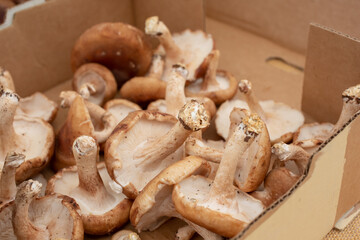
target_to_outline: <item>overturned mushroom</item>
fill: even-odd
[[[185,103],[190,101],[194,99],[204,104],[206,109],[209,113],[210,117],[214,116],[216,111],[216,107],[213,101],[208,98],[202,97],[190,98],[186,98],[184,90],[186,79],[188,72],[184,65],[178,64],[172,65],[172,70],[169,76],[169,80],[167,82],[166,89],[165,100],[160,99],[149,104],[147,109],[150,110],[158,111],[170,114],[176,116],[181,108]]]
[[[246,103],[239,100],[233,100],[225,102],[218,110],[215,122],[216,122],[217,132],[219,135],[226,139],[228,135],[228,130],[229,122],[227,118],[233,107],[238,107],[245,108],[257,113],[266,123],[269,133],[271,142],[273,143],[281,141],[288,142],[292,139],[293,134],[304,122],[304,117],[301,112],[290,107],[283,103],[275,102],[271,100],[263,101],[258,101],[253,92],[251,83],[247,80],[241,80],[239,84],[239,89],[241,93],[243,93],[246,99]]]
[[[209,64],[204,77],[198,79],[194,82],[189,85],[185,88],[185,92],[186,96],[191,97],[207,97],[211,99],[217,105],[222,103],[227,100],[232,98],[235,94],[237,89],[237,82],[235,78],[228,72],[224,70],[217,70],[219,58],[220,53],[219,50],[213,50],[209,56],[208,59]]]
[[[75,139],[82,135],[90,136],[96,139],[99,144],[104,143],[107,139],[117,124],[115,117],[110,113],[106,111],[99,106],[83,99],[81,96],[74,92],[70,91],[61,92],[60,97],[63,98],[61,105],[64,107],[70,107],[68,113],[66,121],[60,130],[57,135],[57,146],[55,150],[56,159],[53,163],[54,168],[58,170],[62,168],[74,165],[75,161],[72,150],[72,144]]]
[[[70,239],[79,240],[84,238],[84,231],[81,219],[77,212],[79,209],[74,200],[68,197],[54,194],[40,198],[36,198],[41,189],[41,184],[31,179],[20,184],[14,201],[0,209],[0,239],[37,239],[41,240],[50,239]]]
[[[21,154],[19,154],[12,152],[7,155],[5,161],[0,178],[0,206],[4,205],[4,204],[14,200],[16,193],[17,189],[16,188],[16,182],[15,178],[16,168],[20,166],[24,161],[25,160],[25,156]]]
[[[46,193],[59,193],[74,198],[80,207],[80,212],[84,225],[85,232],[91,234],[100,235],[108,233],[121,226],[128,220],[131,203],[121,192],[121,187],[111,180],[108,174],[104,162],[97,164],[98,156],[98,150],[96,141],[92,138],[88,136],[80,136],[73,142],[73,151],[76,161],[76,166],[66,168],[59,172],[53,177],[49,181],[47,188]]]
[[[179,182],[193,174],[207,175],[210,171],[210,166],[207,162],[200,158],[190,156],[173,164],[157,175],[154,179],[150,181],[138,196],[134,202],[130,214],[130,218],[131,222],[138,231],[148,230],[153,231],[170,218],[173,217],[179,218],[183,220],[187,223],[205,239],[221,239],[221,237],[201,227],[196,225],[185,219],[175,210],[171,197],[173,185]]]
[[[163,113],[148,111],[139,111],[131,113],[120,123],[117,126],[112,134],[107,141],[105,147],[105,160],[110,176],[123,187],[125,194],[130,198],[134,199],[150,180],[154,178],[157,174],[170,165],[182,158],[184,153],[182,145],[186,139],[193,131],[197,131],[209,125],[209,117],[202,104],[192,101],[183,106],[179,113],[177,122],[175,117]]]
[[[105,66],[112,71],[117,81],[119,87],[126,81],[134,76],[143,75],[147,72],[151,63],[152,51],[150,42],[147,40],[144,33],[138,29],[128,24],[119,22],[117,23],[101,23],[93,26],[84,32],[78,39],[73,48],[71,56],[71,66],[74,73],[81,65],[92,62],[94,63],[98,63]]]
[[[51,122],[55,119],[58,109],[58,107],[56,103],[48,98],[43,94],[39,92],[36,92],[30,96],[25,98],[20,99],[20,102],[16,112],[17,115],[21,115],[26,116],[32,118],[40,118],[44,120],[44,121]]]
[[[112,235],[111,240],[141,240],[141,239],[138,234],[132,231],[128,230],[122,230]]]
[[[189,72],[188,79],[193,80],[199,77],[202,77],[208,64],[206,60],[208,56],[214,47],[214,42],[211,35],[207,34],[200,30],[195,31],[187,30],[180,33],[171,34],[169,30],[163,22],[162,23],[156,15],[147,19],[145,23],[145,33],[158,38],[166,53],[164,73],[163,72],[162,80],[167,81],[173,64],[180,63],[185,65]]]
[[[305,124],[301,127],[298,130],[294,135],[294,139],[293,140],[294,144],[298,145],[310,152],[312,152],[317,149],[317,146],[324,142],[328,138],[332,135],[339,131],[354,114],[360,110],[360,84],[355,86],[354,86],[347,89],[342,93],[343,107],[339,118],[336,124],[334,125],[330,123],[317,123]]]
[[[117,123],[121,122],[129,113],[134,111],[141,110],[142,110],[140,106],[130,101],[123,99],[114,99],[109,101],[104,105],[104,109],[112,114],[115,118]]]
[[[50,160],[54,149],[54,132],[51,125],[41,119],[35,118],[29,118],[22,116],[15,116],[16,110],[19,104],[19,99],[18,95],[8,90],[0,89],[0,113],[1,117],[0,126],[0,170],[1,170],[7,153],[14,152],[24,154],[26,157],[25,161],[16,169],[16,178],[17,182],[21,182],[41,171],[47,164]]]
[[[264,206],[260,201],[241,191],[233,185],[237,165],[239,156],[242,156],[250,146],[252,142],[257,141],[259,135],[263,131],[265,127],[263,122],[260,118],[253,115],[246,115],[242,117],[242,121],[234,126],[234,132],[230,135],[226,145],[224,153],[215,177],[214,181],[200,176],[193,176],[186,179],[175,186],[172,197],[176,210],[187,219],[220,235],[227,237],[233,237],[244,228],[244,227],[264,210]]]
[[[83,65],[77,69],[72,80],[72,85],[73,89],[81,95],[85,99],[95,104],[102,106],[106,102],[114,97],[116,93],[117,89],[117,84],[115,79],[113,75],[110,70],[103,66],[99,64],[93,63],[89,63]]]
[[[161,79],[164,67],[164,61],[161,55],[155,54],[153,57],[152,64],[150,68],[148,73],[143,77],[135,77],[131,79],[124,84],[120,90],[120,93],[122,97],[138,103],[142,103],[164,98],[166,90],[166,82]]]
[[[293,187],[298,180],[305,172],[309,159],[310,155],[306,151],[300,147],[292,144],[288,145],[284,143],[277,143],[273,145],[272,150],[273,154],[283,163],[290,160],[294,161],[297,167],[297,174],[291,171],[285,167],[276,167],[270,171],[265,179],[264,184],[264,190],[251,193],[252,196],[262,201],[265,206],[267,207],[277,200]]]

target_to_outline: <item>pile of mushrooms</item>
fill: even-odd
[[[23,99],[18,96],[10,73],[0,67],[0,239],[84,239],[84,233],[94,235],[113,234],[111,240],[140,239],[142,231],[154,231],[171,218],[181,219],[186,224],[173,233],[175,239],[188,240],[195,234],[210,240],[234,237],[260,214],[290,191],[307,172],[310,155],[324,142],[339,131],[360,108],[360,84],[343,91],[343,109],[337,123],[304,123],[304,116],[300,111],[272,100],[258,101],[251,83],[246,80],[237,81],[228,71],[218,69],[220,54],[211,36],[199,30],[171,34],[166,25],[155,16],[146,19],[145,32],[124,23],[104,23],[96,25],[84,32],[75,43],[71,56],[71,66],[73,70],[72,89],[65,89],[60,94],[60,105],[67,116],[55,136],[51,123],[56,117],[58,105],[39,92]],[[128,221],[139,234],[128,230]],[[216,128],[217,137],[206,131]],[[53,154],[52,169],[46,167]],[[157,39],[158,45],[152,44],[149,37]],[[245,101],[238,99],[236,90],[241,94]],[[46,195],[40,197],[42,185]],[[36,175],[41,172],[46,178]],[[43,185],[35,180],[42,179]]]

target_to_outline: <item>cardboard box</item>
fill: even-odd
[[[356,39],[316,24],[311,25],[308,32],[309,22],[314,20],[326,25],[356,36],[360,35],[356,29],[359,18],[356,12],[360,4],[355,1],[330,2],[324,1],[286,1],[256,2],[228,0],[222,2],[211,0],[206,2],[206,8],[209,17],[205,19],[205,6],[202,0],[184,0],[180,1],[154,0],[150,1],[142,0],[101,0],[54,0],[48,1],[36,0],[32,7],[16,12],[11,25],[0,30],[0,64],[10,71],[13,76],[18,93],[24,97],[36,91],[44,91],[48,96],[57,101],[59,91],[71,88],[68,80],[73,76],[70,67],[70,53],[75,40],[84,30],[97,23],[104,22],[123,21],[137,26],[142,29],[147,16],[157,15],[166,23],[173,32],[188,28],[204,28],[214,36],[217,48],[221,51],[220,67],[232,72],[237,79],[251,79],[259,99],[272,99],[286,103],[305,112],[308,120],[336,122],[342,103],[340,95],[345,88],[359,83],[360,71],[360,41]],[[289,193],[260,216],[234,239],[321,239],[344,213],[360,200],[360,162],[358,158],[360,151],[360,121],[357,113],[342,130],[322,146],[320,151],[313,156],[307,173]],[[175,230],[182,224],[175,220],[171,220],[153,233],[141,233],[142,239],[173,239]],[[57,130],[61,125],[66,113],[63,109],[53,124]],[[292,66],[278,68],[271,62],[279,63],[278,59]]]

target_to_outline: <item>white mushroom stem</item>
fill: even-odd
[[[24,161],[25,160],[25,156],[21,154],[19,154],[12,152],[7,155],[5,161],[1,176],[0,177],[0,203],[3,202],[13,200],[15,197],[17,189],[16,186],[15,173],[16,175],[16,168],[21,165]]]
[[[244,93],[245,97],[245,99],[251,111],[256,113],[260,116],[263,121],[266,121],[266,116],[265,112],[261,106],[260,105],[258,100],[252,90],[252,83],[247,80],[241,80],[238,86],[239,86],[239,88],[240,92]]]
[[[167,56],[171,58],[178,58],[181,54],[181,50],[176,44],[172,38],[171,34],[169,30],[163,22],[159,20],[158,16],[154,16],[147,19],[146,18],[145,27],[145,33],[154,36],[158,38],[161,44],[165,49],[166,53]]]
[[[219,50],[213,50],[209,55],[209,64],[205,75],[201,86],[201,90],[205,91],[208,87],[209,86],[219,86],[219,84],[217,80],[216,79],[216,74],[218,67],[220,52]]]
[[[36,181],[30,180],[24,182],[19,185],[15,200],[15,210],[13,214],[13,226],[15,234],[18,239],[37,239],[41,240],[50,239],[49,234],[45,227],[43,228],[33,225],[29,217],[29,207],[31,203],[37,196],[41,190],[42,184]]]
[[[224,204],[230,204],[234,198],[236,193],[233,188],[232,188],[239,159],[249,147],[254,140],[261,132],[262,127],[264,123],[261,120],[256,114],[252,114],[243,118],[241,123],[235,128],[233,133],[230,136],[226,145],[223,156],[216,174],[216,176],[211,187],[209,195],[209,199],[214,199],[218,202]]]
[[[17,108],[19,104],[19,96],[13,92],[5,90],[1,88],[0,91],[0,114],[1,118],[0,123],[0,152],[5,154],[11,152],[15,150],[15,144],[17,136],[14,129],[13,124],[15,114]],[[5,155],[2,157],[0,153],[0,165],[1,166],[5,159]]]
[[[220,163],[224,152],[222,150],[213,148],[206,145],[199,139],[195,137],[192,136],[187,139],[185,146],[185,152],[189,155],[198,156],[204,158],[209,161],[217,163]]]
[[[91,83],[86,82],[88,83],[84,83],[80,86],[79,90],[79,94],[85,99],[88,99],[89,97],[97,92],[98,92],[99,89],[97,89],[95,84]]]
[[[187,225],[181,227],[177,230],[175,239],[178,240],[190,240],[192,237],[196,232],[191,226]]]
[[[360,84],[355,86],[354,86],[347,89],[342,93],[343,105],[343,107],[339,118],[332,131],[332,134],[336,133],[337,131],[341,129],[344,125],[354,114],[360,110]]]
[[[79,180],[79,187],[87,192],[93,196],[98,194],[102,195],[106,195],[106,190],[103,182],[98,171],[97,167],[98,149],[96,141],[92,138],[88,136],[80,136],[74,141],[73,146],[73,152],[76,162]]]
[[[201,129],[206,128],[209,124],[210,118],[203,104],[201,104],[194,100],[192,100],[183,106],[179,112],[178,118],[179,120],[172,129],[171,129],[163,136],[150,140],[141,146],[139,146],[133,158],[142,159],[142,161],[138,165],[145,163],[151,163],[163,159],[172,153],[182,145],[186,139],[193,131],[197,131]]]
[[[153,57],[151,66],[148,72],[147,76],[150,77],[158,79],[161,79],[164,69],[165,61],[164,63],[163,57],[159,54],[154,54]]]
[[[13,92],[15,92],[15,88],[11,74],[6,70],[4,68],[0,67],[0,87],[7,89]]]
[[[290,144],[286,144],[282,142],[273,145],[272,149],[272,153],[276,155],[279,160],[283,162],[291,160],[295,161],[295,163],[298,168],[300,175],[303,175],[306,169],[310,156],[310,154],[302,148],[298,146]]]
[[[180,64],[177,64],[173,65],[171,73],[169,78],[167,82],[165,99],[166,101],[166,105],[167,113],[172,114],[170,115],[176,116],[181,108],[186,102],[186,97],[184,91],[184,89],[188,72],[184,66]]]

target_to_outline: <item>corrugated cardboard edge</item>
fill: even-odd
[[[357,119],[360,121],[359,114],[360,116],[360,112],[357,112],[340,130],[333,135],[321,145],[317,151],[311,156],[304,175],[298,181],[293,188],[288,191],[282,198],[278,200],[274,203],[255,219],[240,233],[232,239],[237,240],[243,239],[244,236],[249,234],[254,231],[256,231],[256,225],[267,220],[276,209],[280,208],[282,204],[286,204],[286,200],[291,196],[294,191],[301,187],[308,177],[311,169],[313,160],[323,149],[327,147],[328,144],[332,142],[332,140],[342,132],[353,122]],[[274,229],[274,231],[279,231],[279,229]],[[313,214],[316,214],[315,210]],[[269,237],[268,235],[263,237]],[[286,228],[286,225],[283,226]]]

